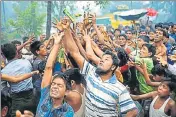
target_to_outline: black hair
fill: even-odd
[[[163,36],[166,36],[166,31],[163,29],[158,29],[158,31],[162,31],[163,32]]]
[[[143,32],[147,32],[146,33],[148,32],[144,29],[141,29],[139,32],[139,33]]]
[[[16,45],[17,44],[21,45],[21,42],[17,40],[13,40],[15,41],[10,42]]]
[[[8,59],[6,60],[11,60],[15,58],[16,54],[16,50],[17,50],[15,45],[11,43],[9,43],[2,45],[1,48],[2,51],[4,56]]]
[[[156,51],[156,47],[150,44],[144,44],[141,46],[145,46],[149,49],[147,50],[153,54],[149,57],[153,57],[155,55]]]
[[[119,62],[118,58],[112,51],[106,50],[103,55],[103,56],[106,55],[111,55],[113,62],[113,66],[114,64],[117,68],[119,66]]]
[[[40,41],[34,41],[30,46],[30,50],[35,56],[39,56],[38,55],[36,52],[38,49],[39,51],[39,49],[42,44]]]
[[[174,28],[172,27],[176,26],[176,24],[172,24],[171,27]]]
[[[157,32],[153,29],[154,30],[150,30],[148,33],[152,32],[156,33]]]
[[[71,84],[72,83],[68,82],[68,80],[65,74],[61,72],[55,72],[51,83],[57,78],[59,78],[63,80],[66,86],[66,90],[70,90],[71,88]]]
[[[118,48],[114,49],[116,50],[118,58],[119,58],[120,62],[119,63],[119,67],[124,66],[126,63],[127,65],[127,63],[129,60],[129,56],[123,48]]]
[[[166,83],[169,88],[170,92],[174,91],[176,87],[176,83],[169,81],[165,80],[167,81],[163,81],[163,82],[167,82]]]
[[[165,67],[160,64],[156,64],[152,69],[151,71],[152,75],[157,76],[155,75],[163,76],[161,75],[165,76]]]
[[[126,30],[125,33],[130,32],[133,34],[133,31],[131,30]]]
[[[30,38],[26,36],[22,38],[23,42],[24,43]]]
[[[116,29],[115,28],[114,33],[117,31],[119,31],[121,34],[121,30],[120,29]]]
[[[127,36],[124,34],[120,34],[119,37],[123,36],[127,41]]]
[[[149,39],[150,40],[148,36],[144,35],[146,36],[142,35],[137,38],[139,38],[143,40],[145,42],[149,43]]]
[[[84,78],[85,77],[81,74],[79,69],[77,68],[71,68],[73,69],[69,69],[64,72],[64,74],[65,74],[67,78],[69,83],[71,84],[71,80],[74,80],[76,84],[81,84]]]
[[[155,29],[159,27],[162,28],[162,23],[159,23],[155,25]]]

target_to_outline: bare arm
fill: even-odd
[[[137,100],[144,99],[153,98],[157,95],[157,91],[154,91],[152,92],[140,95],[132,95],[131,93],[131,97],[133,100]]]
[[[97,55],[99,55],[97,56],[101,58],[104,52],[100,49],[94,41],[91,41],[92,47],[92,48],[96,54]]]
[[[102,35],[96,24],[96,16],[94,15],[92,15],[92,21],[93,27],[96,32],[100,43],[104,44],[105,42],[104,43],[104,38],[103,33]]]
[[[159,86],[161,82],[153,82],[151,81],[147,72],[146,64],[143,62],[141,66],[142,66],[143,71],[145,80],[147,84],[151,86],[158,87]]]
[[[38,74],[39,73],[38,69],[37,71],[34,71],[30,73],[25,74],[18,76],[11,76],[4,74],[2,74],[2,79],[10,82],[14,82],[14,83],[22,81],[31,77],[32,77],[33,74]]]
[[[30,43],[34,40],[34,37],[32,36],[30,37],[29,38],[26,42],[21,45],[17,47],[17,51],[19,51],[25,46]]]
[[[88,59],[92,60],[97,66],[100,60],[100,58],[96,56],[92,48],[91,44],[91,40],[90,36],[87,35],[83,37],[86,43],[86,52]]]
[[[58,37],[58,34],[56,34],[54,38],[55,38],[55,43],[51,52],[48,58],[45,69],[44,74],[41,85],[41,89],[42,88],[49,86],[51,82],[53,69],[56,58],[59,51],[60,45],[61,40],[63,36],[63,33],[61,33]]]
[[[136,117],[138,113],[138,110],[137,109],[133,109],[133,110],[127,112],[126,116],[124,117]]]
[[[78,48],[82,56],[88,61],[88,59],[85,51],[80,41],[77,37],[75,37],[75,41]]]
[[[65,31],[64,42],[64,46],[74,59],[81,70],[82,70],[84,62],[85,59],[83,57],[80,53],[78,48],[74,40],[73,39],[70,29],[66,29]]]
[[[171,117],[175,117],[176,115],[176,105],[175,101],[172,101],[171,104]]]

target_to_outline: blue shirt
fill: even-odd
[[[69,104],[65,103],[60,107],[58,108],[51,108],[53,107],[51,97],[50,99],[49,90],[50,88],[48,87],[50,86],[46,87],[42,89],[41,90],[41,96],[40,101],[37,108],[36,117],[72,117],[74,116],[74,112],[72,108]]]
[[[2,69],[1,73],[11,76],[24,75],[22,74],[30,73],[32,71],[32,67],[29,61],[24,59],[17,59],[15,60],[9,61],[9,63]],[[33,88],[32,79],[33,78],[28,78],[28,79],[15,83],[9,82],[11,88],[11,92],[14,93],[18,93],[22,91],[26,91],[31,89]],[[7,87],[7,83],[6,81],[2,81],[1,83],[2,87],[2,89],[6,87]]]
[[[118,117],[118,113],[124,113],[129,111],[133,109],[137,109],[135,104],[133,100],[131,99],[130,95],[125,86],[118,81],[115,75],[113,76],[109,79],[105,81],[102,81],[99,75],[95,73],[96,68],[86,61],[85,60],[83,68],[82,73],[86,75],[86,79],[87,85],[86,89],[85,110],[85,116],[88,117],[95,117],[99,116],[104,117]],[[120,110],[117,109],[118,105],[120,108]]]
[[[176,34],[173,33],[168,35],[171,37],[176,41]]]

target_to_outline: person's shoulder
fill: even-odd
[[[169,107],[171,107],[176,106],[176,104],[174,100],[170,98],[170,100],[168,102]]]

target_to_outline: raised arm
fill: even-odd
[[[25,46],[30,43],[34,40],[34,36],[30,36],[28,40],[26,42],[21,45],[17,47],[17,51],[19,51]]]
[[[100,58],[96,56],[92,48],[91,43],[91,39],[89,35],[85,35],[83,38],[86,43],[86,54],[89,60],[93,61],[97,66],[100,60]]]
[[[83,57],[80,53],[78,48],[74,40],[73,39],[70,28],[70,24],[68,20],[66,20],[66,24],[64,24],[66,25],[62,24],[63,26],[61,27],[65,27],[64,32],[65,32],[64,41],[64,46],[65,48],[71,55],[76,62],[80,69],[82,70],[84,62],[85,59]]]
[[[141,67],[143,70],[145,80],[147,84],[151,86],[158,87],[159,86],[161,82],[152,82],[149,77],[147,70],[146,63],[145,65],[144,61],[142,61],[141,66]]]
[[[104,41],[104,35],[102,34],[101,33],[96,24],[96,16],[95,15],[91,15],[92,19],[92,23],[93,27],[96,32],[100,43],[102,44],[106,43]]]
[[[54,39],[55,39],[53,48],[48,58],[45,69],[44,74],[42,81],[41,88],[43,88],[49,86],[51,82],[53,69],[56,58],[60,48],[61,43],[60,45],[60,43],[63,37],[64,33],[62,32],[60,35],[56,34],[54,35]]]
[[[98,47],[96,43],[92,40],[91,42],[92,48],[96,54],[96,56],[97,54],[99,58],[101,58],[104,52]]]
[[[78,37],[74,37],[76,44],[82,56],[88,61],[88,59],[85,51]]]
[[[6,80],[7,81],[17,83],[15,82],[20,82],[21,81],[29,78],[33,76],[31,75],[38,74],[39,73],[38,69],[37,71],[33,71],[30,73],[25,74],[18,76],[11,76],[4,74],[2,74],[2,80]]]

